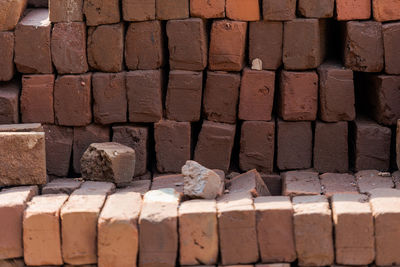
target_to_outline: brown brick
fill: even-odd
[[[0,124],[0,132],[42,132],[44,131],[42,125],[39,123],[22,123],[20,124]]]
[[[120,73],[94,73],[92,77],[92,81],[93,99],[94,100],[93,107],[93,114],[95,122],[101,124],[107,124],[123,122],[127,122],[127,105],[125,81],[125,73],[124,72]]]
[[[239,96],[240,78],[240,74],[234,73],[218,72],[214,72],[208,71],[204,95],[203,100],[203,111],[207,120],[219,122],[232,123],[236,123],[237,113],[237,105]]]
[[[258,22],[249,22],[249,64],[251,64],[254,59],[260,59],[262,62],[262,68],[264,69],[275,70],[281,66],[282,62],[283,38],[283,22],[256,21]]]
[[[163,114],[162,105],[162,97],[163,75],[162,70],[151,70],[147,71],[131,71],[126,73],[126,81],[128,104],[128,113],[130,122],[157,122],[161,119]]]
[[[322,188],[322,192],[329,198],[330,198],[335,194],[351,193],[352,194],[358,193],[358,190],[356,180],[354,176],[355,175],[344,173],[325,173],[321,175],[320,176],[320,180]]]
[[[19,258],[21,259],[14,259],[4,260],[0,260],[0,265],[3,267],[24,267],[26,266],[24,262],[23,258]]]
[[[333,17],[334,5],[335,1],[333,0],[299,0],[298,5],[298,10],[301,15],[305,17],[312,18],[328,18]]]
[[[53,74],[49,74],[45,75],[26,75],[22,76],[22,89],[20,101],[21,108],[22,122],[27,123],[31,122],[50,123],[54,123],[53,97],[54,87],[54,80],[55,78]]]
[[[240,148],[239,159],[239,165],[241,170],[245,171],[253,169],[256,169],[261,172],[270,173],[273,171],[274,161],[275,130],[275,121],[268,122],[258,121],[246,121],[242,123],[241,132]]]
[[[246,1],[238,0],[226,0],[226,15],[229,19],[233,20],[246,21],[258,21],[260,18],[260,10],[259,1],[257,0],[250,0]]]
[[[216,0],[212,1],[204,0],[190,0],[190,16],[193,17],[198,17],[206,19],[217,18],[221,18],[225,17],[225,0]]]
[[[19,96],[20,86],[15,82],[10,82],[6,83],[0,84],[0,124],[13,124],[19,122]]]
[[[164,48],[164,41],[162,27],[160,21],[148,21],[142,22],[131,23],[127,29],[125,43],[125,60],[127,68],[131,70],[144,69],[157,69],[163,66],[165,61]]]
[[[28,0],[28,5],[32,7],[48,7],[48,1],[46,0]]]
[[[205,23],[202,19],[196,18],[190,18],[192,19],[178,20],[171,20],[167,22],[166,30],[168,38],[169,58],[170,68],[174,70],[182,70],[201,71],[205,69],[207,65],[207,57],[208,43]]]
[[[336,16],[337,20],[343,21],[344,20],[358,20],[369,19],[371,16],[371,0],[355,0],[351,1],[343,0],[336,0],[335,3]]]
[[[278,174],[273,174],[275,173],[270,174],[260,173],[261,177],[268,188],[272,196],[281,196],[282,194],[282,180],[280,175]]]
[[[57,178],[59,179],[55,179],[43,186],[41,192],[43,195],[48,194],[65,194],[69,195],[74,191],[79,188],[83,182],[83,181],[77,179],[69,178]]]
[[[88,27],[88,36],[87,45],[88,61],[91,68],[104,72],[118,72],[122,71],[123,66],[124,34],[124,26],[121,22],[120,24],[104,25],[93,27]]]
[[[394,184],[391,176],[387,177],[383,176],[381,176],[379,171],[375,170],[364,170],[356,173],[355,175],[360,193],[364,194],[369,193],[373,190],[375,189],[384,188],[393,188]]]
[[[245,61],[246,40],[247,30],[247,22],[243,22],[226,20],[213,21],[211,32],[209,54],[209,70],[235,71],[239,71],[243,69]]]
[[[52,30],[51,43],[52,58],[54,65],[57,70],[58,74],[78,74],[88,72],[88,66],[86,52],[86,25],[82,22],[71,22],[69,23],[55,23]]]
[[[55,82],[54,93],[54,106],[56,121],[57,124],[67,126],[83,126],[88,125],[92,121],[91,100],[91,73],[78,75],[70,75],[58,76]]]
[[[59,22],[71,22],[76,21],[80,22],[83,21],[83,4],[84,0],[66,0],[62,1],[56,0],[49,0],[48,4],[49,6],[49,11],[50,21],[54,23]]]
[[[373,16],[376,21],[387,21],[400,20],[400,4],[398,1],[394,0],[381,1],[379,0],[372,0]]]
[[[151,180],[135,180],[130,183],[129,188],[133,190],[135,192],[137,192],[143,195],[148,191],[150,190],[151,182]],[[150,174],[149,176],[151,179],[151,174],[149,173]]]
[[[10,81],[13,77],[15,72],[14,61],[13,62],[14,56],[14,33],[12,32],[0,32],[0,58],[2,58],[2,63],[0,66],[0,81]]]
[[[156,0],[156,19],[159,20],[164,20],[181,19],[188,18],[189,16],[189,0]]]
[[[19,72],[28,74],[35,73],[42,73],[44,74],[53,72],[53,67],[52,63],[50,46],[51,24],[48,18],[48,9],[34,9],[27,14],[21,22],[19,22],[15,30],[15,54],[14,61]]]
[[[167,175],[161,174],[154,174],[153,179],[151,186],[151,190],[156,190],[168,188],[173,188],[178,194],[183,195],[184,176],[183,175],[179,173],[180,174],[165,174]]]
[[[156,5],[156,0],[122,0],[122,10],[123,20],[128,21],[140,21],[153,20],[155,19]]]
[[[228,186],[230,195],[236,195],[240,194],[244,197],[251,198],[251,197],[255,198],[261,196],[270,196],[270,192],[264,182],[257,170],[253,169],[245,173],[238,175],[230,180]]]
[[[118,0],[84,0],[83,10],[86,20],[86,24],[89,26],[95,26],[105,24],[112,24],[120,22],[120,9]]]
[[[383,34],[385,61],[385,72],[389,74],[395,74],[400,75],[400,52],[398,48],[400,45],[400,22],[395,23],[383,24]]]
[[[263,14],[264,20],[285,21],[294,19],[296,16],[295,11],[296,13],[296,0],[284,0],[280,1],[270,0],[263,0]]]
[[[320,195],[321,191],[321,185],[318,174],[317,172],[307,171],[289,171],[281,174],[282,178],[282,194],[286,196],[290,196],[292,197],[306,195]]]
[[[27,0],[10,0],[8,1],[2,1],[0,4],[0,31],[3,31],[14,30],[14,29],[21,17],[22,17],[27,4]]]

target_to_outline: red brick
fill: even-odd
[[[9,81],[13,78],[15,70],[14,63],[13,58],[14,60],[14,33],[12,32],[0,32],[0,58],[2,58],[2,63],[0,66],[0,81]]]
[[[49,11],[50,21],[54,23],[59,22],[71,22],[76,21],[80,22],[83,21],[83,4],[84,0],[67,0],[63,1],[55,0],[49,0],[48,4],[49,6]]]
[[[239,160],[239,165],[241,170],[245,171],[253,169],[256,169],[261,172],[269,173],[273,172],[275,135],[275,121],[268,122],[256,121],[246,121],[242,123],[241,134]]]
[[[298,5],[298,10],[301,15],[305,17],[312,18],[328,18],[333,17],[334,5],[335,1],[333,0],[299,0]]]
[[[196,146],[194,154],[194,160],[207,168],[218,169],[222,170],[226,172],[230,166],[230,162],[233,146],[235,134],[235,125],[226,124],[207,121],[204,121],[199,136]]]
[[[95,122],[101,124],[109,124],[113,123],[126,122],[127,118],[127,105],[125,81],[125,73],[94,73],[92,77],[93,102],[93,113]]]
[[[280,1],[272,0],[263,0],[263,14],[264,20],[285,21],[294,19],[296,16],[295,11],[296,13],[296,0],[284,0]]]
[[[354,176],[355,175],[344,173],[325,173],[321,175],[320,176],[320,180],[323,194],[330,198],[335,194],[354,193],[352,194],[358,193],[358,190],[356,180]]]
[[[169,172],[180,172],[182,167],[188,159],[189,161],[191,157],[191,126],[189,122],[178,122],[166,120],[162,120],[154,124],[154,130],[155,148],[158,171],[162,173]]]
[[[153,20],[155,19],[156,5],[156,0],[122,0],[122,10],[123,20],[126,21],[140,21]]]
[[[86,25],[82,22],[72,22],[70,23],[55,23],[53,27],[51,39],[51,46],[52,58],[54,65],[57,70],[58,74],[78,74],[88,72],[88,66],[86,52]]]
[[[128,103],[128,113],[130,122],[157,122],[161,119],[163,114],[162,99],[163,75],[162,70],[150,70],[148,71],[132,71],[126,73],[126,84]]]
[[[324,121],[329,122],[344,121],[351,121],[355,119],[355,99],[354,88],[353,73],[350,69],[346,69],[337,63],[332,62],[323,63],[318,69],[319,79],[319,118]]]
[[[377,21],[389,21],[400,20],[400,5],[399,1],[393,0],[388,0],[384,1],[380,0],[372,0],[373,14],[374,19]]]
[[[239,112],[239,119],[244,120],[260,120],[267,121],[271,120],[271,116],[273,105],[275,86],[275,73],[270,71],[261,71],[251,70],[247,68],[242,72],[241,86],[240,89]]]
[[[86,20],[86,24],[89,26],[95,26],[105,24],[109,24],[118,23],[120,20],[120,9],[118,0],[84,0],[83,10]]]
[[[88,27],[88,43],[87,45],[88,61],[91,68],[104,72],[120,72],[123,67],[124,34],[124,26],[121,22],[120,24],[107,25],[103,25],[95,27]]]
[[[325,38],[326,32],[326,21],[315,19],[303,19],[299,18],[292,21],[285,22],[284,25],[283,50],[283,61],[285,69],[290,70],[302,70],[317,68],[324,60],[326,52]]]
[[[159,20],[164,20],[181,19],[188,18],[189,16],[189,0],[156,0],[156,19]]]
[[[400,23],[399,22],[395,23],[383,24],[383,34],[385,61],[385,72],[389,74],[400,74],[400,52],[398,48],[400,45]]]
[[[0,124],[13,124],[19,122],[19,96],[20,86],[15,82],[10,82],[6,83],[0,84]]]
[[[247,27],[247,22],[243,22],[224,20],[214,21],[212,25],[209,54],[209,70],[235,71],[240,71],[244,66],[245,58]]]
[[[221,18],[225,17],[225,0],[216,0],[212,1],[204,0],[190,0],[190,16],[193,17],[199,17],[207,19],[216,18]]]
[[[37,73],[41,73],[45,74],[53,72],[53,68],[50,48],[51,24],[48,18],[48,9],[34,9],[27,14],[21,22],[19,22],[15,30],[15,54],[14,61],[19,72],[28,74]]]
[[[27,0],[12,0],[8,1],[2,1],[0,4],[0,32],[3,31],[14,30],[15,27],[20,19],[23,15],[24,12],[27,5]]]
[[[385,188],[392,188],[394,187],[393,178],[390,176],[387,177],[380,175],[380,172],[376,170],[364,170],[356,173],[355,175],[360,193],[365,194],[370,194],[374,189]]]
[[[396,160],[397,166],[400,170],[400,120],[397,121],[397,122],[395,142],[396,144]],[[399,184],[400,182],[400,175],[399,176]]]
[[[54,75],[49,74],[47,75],[24,75],[22,78],[22,89],[20,101],[21,108],[22,122],[26,123],[31,122],[50,123],[50,124],[54,123],[53,97],[54,87]]]
[[[302,121],[307,120],[312,121],[316,119],[318,107],[318,76],[315,71],[305,72],[296,72],[282,71],[280,77],[280,83],[279,112],[280,117],[285,120],[296,121]]]
[[[240,78],[240,74],[233,73],[219,72],[214,72],[208,71],[204,95],[203,98],[203,111],[206,119],[218,122],[235,123],[237,116],[237,105],[239,96]]]
[[[23,124],[0,124],[0,132],[44,132],[44,130],[41,124],[39,123],[25,123]]]
[[[65,126],[84,126],[90,123],[92,119],[91,102],[91,74],[73,75],[58,76],[55,82],[54,93],[54,105],[56,120],[57,124]]]
[[[170,71],[165,105],[166,111],[166,117],[171,120],[180,121],[200,121],[201,110],[203,81],[203,72],[182,71],[176,70],[174,71]]]
[[[369,19],[371,16],[371,0],[354,0],[350,1],[346,0],[336,0],[335,3],[336,16],[337,20],[343,21],[344,20],[358,20]]]
[[[246,1],[238,0],[226,0],[226,16],[230,19],[234,20],[251,21],[258,21],[260,18],[260,10],[259,1],[257,0],[250,0]]]
[[[304,195],[321,195],[321,185],[318,174],[317,172],[309,171],[289,171],[281,174],[282,178],[282,193],[283,195],[292,197]]]
[[[192,19],[180,20],[171,20],[167,22],[166,30],[168,38],[169,56],[170,69],[201,71],[205,69],[207,65],[207,52],[208,48],[206,28],[205,22],[201,19],[197,18],[190,18]]]
[[[262,62],[262,68],[264,69],[275,70],[280,67],[282,63],[283,35],[283,23],[281,22],[257,21],[259,22],[249,22],[249,64],[251,64],[254,59],[260,59]]]
[[[144,69],[157,69],[163,66],[165,61],[164,50],[164,41],[162,27],[160,21],[149,21],[145,22],[141,22],[131,23],[127,29],[125,43],[125,60],[127,68],[131,70]]]

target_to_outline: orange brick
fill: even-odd
[[[372,4],[373,6],[373,16],[376,21],[387,21],[400,20],[400,1],[398,0],[373,0]]]
[[[256,21],[260,19],[260,12],[259,1],[257,0],[249,0],[245,1],[241,0],[226,0],[226,13],[227,17],[233,20],[254,21]]]
[[[337,20],[354,20],[369,19],[371,15],[371,0],[336,0],[336,14]]]
[[[211,1],[207,0],[190,0],[190,14],[192,17],[211,18],[221,18],[225,17],[225,0],[215,0]]]

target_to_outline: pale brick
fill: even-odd
[[[355,175],[360,193],[369,193],[371,190],[379,188],[393,188],[394,186],[393,181],[391,176],[389,177],[379,176],[380,172],[376,170],[363,170],[365,171],[360,171],[355,174]]]
[[[309,195],[319,195],[321,192],[321,186],[318,174],[317,172],[307,171],[291,171],[281,174],[282,178],[282,189],[283,195],[294,197],[292,196]]]
[[[69,178],[60,178],[51,181],[42,188],[42,194],[60,194],[62,193],[70,195],[70,194],[81,186],[82,182],[81,180]]]

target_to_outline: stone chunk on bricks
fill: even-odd
[[[217,18],[221,18],[225,17],[225,0],[216,0],[212,1],[204,0],[190,0],[190,16],[193,17],[198,17],[206,19]]]
[[[32,199],[32,197],[38,194],[38,186],[23,186],[21,187],[16,187],[7,189],[3,189],[0,193],[0,217],[2,218],[0,221],[0,260],[23,257],[23,235],[22,231],[23,225],[23,214],[28,202]]]
[[[48,9],[34,9],[29,12],[17,26],[15,30],[15,54],[14,61],[19,72],[28,74],[35,73],[41,73],[45,74],[53,72],[53,69],[50,46],[51,24],[48,17]]]
[[[36,122],[54,124],[53,94],[54,96],[54,80],[55,78],[53,74],[49,74],[45,75],[22,75],[22,90],[20,99],[22,122],[27,123],[32,122]]]
[[[81,186],[82,182],[81,180],[70,178],[58,178],[53,180],[44,186],[43,186],[41,191],[43,195],[48,194],[66,194],[70,195],[70,194]]]
[[[219,240],[218,235],[217,215],[216,200],[191,200],[182,203],[179,208],[179,221],[180,257],[179,261],[181,265],[206,264],[216,264],[218,261],[218,254],[219,250],[218,243]]]
[[[301,15],[305,17],[312,18],[328,18],[333,17],[334,5],[335,1],[333,0],[299,0],[298,5],[298,10]]]
[[[321,185],[318,174],[317,172],[307,171],[289,171],[281,174],[282,180],[282,186],[283,184],[282,193],[283,195],[292,197],[306,195],[320,195],[321,191]]]
[[[15,82],[9,82],[0,84],[0,124],[13,124],[19,122],[19,96],[20,86]]]
[[[331,211],[326,197],[322,196],[298,196],[293,198],[294,217],[294,230],[296,249],[300,266],[322,266],[334,264],[334,250],[332,236],[332,220]]]
[[[97,227],[98,227],[98,266],[136,266],[139,244],[139,236],[138,221],[142,203],[141,194],[134,192],[131,188],[127,188],[118,191],[108,197],[100,214]]]
[[[51,194],[49,195],[35,196],[28,204],[23,216],[23,234],[24,260],[27,265],[62,265],[63,261],[61,251],[60,220],[60,210],[64,203],[68,199],[68,195],[64,194]]]
[[[374,232],[373,218],[370,206],[368,202],[368,197],[357,194],[335,194],[332,198],[332,206],[333,220],[335,232],[335,240],[336,262],[338,264],[349,265],[367,265],[373,262],[375,257]]]
[[[10,81],[13,77],[15,72],[14,61],[14,33],[12,32],[0,32],[0,58],[2,58],[2,63],[0,66],[0,81]]]
[[[323,194],[329,198],[333,196],[331,195],[337,194],[348,193],[353,194],[358,193],[357,183],[354,175],[345,173],[325,173],[320,176],[320,180]]]
[[[400,4],[398,1],[394,0],[388,0],[384,1],[380,0],[372,0],[372,4],[373,16],[376,21],[387,21],[400,20]]]
[[[369,19],[371,16],[371,0],[355,0],[351,1],[345,0],[335,0],[336,19],[340,21],[349,20],[358,20]]]
[[[289,197],[277,196],[279,197],[259,197],[254,200],[257,222],[257,226],[258,244],[262,263],[263,262],[292,262],[297,258],[295,248],[293,228],[293,208]]]
[[[226,0],[226,15],[229,19],[233,20],[246,21],[258,21],[260,18],[260,10],[259,1],[257,0],[250,0],[246,1],[238,0]]]
[[[160,21],[147,21],[145,22],[139,22],[131,23],[127,29],[125,41],[125,62],[128,69],[133,70],[141,69],[145,70],[150,69],[157,69],[163,66],[165,62],[164,42],[162,26]]]
[[[41,124],[39,123],[23,123],[19,124],[1,124],[0,127],[0,132],[44,132],[44,130]]]
[[[400,75],[400,50],[397,48],[400,47],[400,21],[395,23],[390,23],[382,25],[383,31],[384,50],[385,58],[385,72],[389,74],[395,74]]]
[[[356,173],[355,175],[359,189],[360,193],[370,193],[372,189],[385,188],[393,188],[394,186],[393,181],[391,176],[387,177],[383,176],[381,176],[379,171],[375,170],[364,170]]]
[[[51,50],[53,63],[59,74],[78,74],[87,72],[88,68],[86,46],[86,25],[82,22],[69,22],[67,23],[55,23],[53,26],[51,40]]]
[[[189,0],[156,0],[156,19],[159,20],[164,20],[181,19],[188,18],[189,16]]]
[[[156,7],[156,0],[122,0],[122,10],[123,20],[126,21],[140,21],[153,20],[155,19]]]
[[[80,22],[83,21],[83,4],[84,0],[66,0],[62,1],[58,0],[49,0],[48,4],[49,8],[49,11],[50,21],[54,23],[59,22],[71,22],[76,21]]]
[[[105,143],[92,143],[82,156],[81,161],[81,168],[82,178],[89,180],[104,181],[114,182],[118,185],[128,184],[131,181],[134,174],[135,160],[135,151],[131,148],[127,146],[112,142]]]
[[[281,21],[283,21],[295,19],[296,15],[295,13],[296,11],[296,0],[283,0],[279,1],[273,0],[263,0],[263,16],[264,20]]]
[[[120,22],[120,8],[118,0],[84,0],[83,10],[86,20],[86,24],[89,26],[95,26],[105,24],[112,24]]]
[[[91,68],[104,72],[118,72],[122,71],[123,66],[124,42],[124,25],[121,23],[117,24],[107,25],[102,25],[95,27],[89,27],[88,30],[87,51],[88,55],[88,61]]]
[[[97,263],[97,229],[98,217],[108,194],[112,193],[115,188],[114,183],[94,182],[89,181],[82,184],[81,188],[74,191],[71,195],[69,199],[61,209],[61,222],[62,244],[62,255],[65,263],[74,265],[93,264]]]
[[[0,32],[5,31],[14,30],[15,27],[19,21],[23,14],[27,5],[27,0],[5,0],[7,1],[2,1],[0,4]]]
[[[209,54],[209,70],[234,71],[241,71],[244,66],[245,60],[246,41],[247,31],[247,22],[232,21],[226,20],[213,21],[211,32]]]

